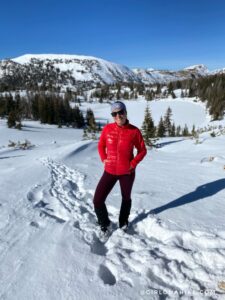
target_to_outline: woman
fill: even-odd
[[[131,207],[131,192],[135,176],[135,170],[138,163],[143,159],[147,152],[141,132],[138,128],[130,124],[127,118],[127,112],[125,104],[123,102],[117,101],[111,105],[111,114],[115,122],[106,125],[102,131],[98,145],[99,156],[104,164],[104,172],[97,186],[93,200],[95,212],[101,229],[104,233],[107,232],[110,222],[105,202],[108,195],[117,181],[119,180],[121,191],[122,199],[119,217],[119,227],[125,229],[128,227],[128,219]],[[137,150],[137,155],[134,157],[133,151],[135,146]]]

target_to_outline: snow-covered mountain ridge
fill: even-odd
[[[18,76],[19,73],[22,76],[27,76],[37,80],[40,82],[43,78],[43,74],[48,74],[48,78],[56,84],[60,84],[76,86],[83,82],[89,83],[90,86],[98,83],[103,84],[111,84],[117,82],[140,82],[138,76],[127,67],[120,65],[101,59],[89,56],[67,55],[57,55],[53,54],[47,55],[34,55],[28,54],[13,59],[0,61],[0,80],[7,76]]]
[[[182,80],[194,78],[198,78],[203,76],[207,76],[211,74],[207,67],[201,64],[200,65],[196,65],[185,68],[183,70],[175,71],[164,70],[144,69],[133,69],[134,73],[140,78],[142,82],[146,84],[151,83],[169,83],[167,82]]]
[[[178,71],[156,70],[150,68],[146,69],[131,69],[125,66],[121,65],[91,56],[47,54],[27,54],[19,57],[0,61],[0,81],[12,79],[18,82],[19,80],[23,82],[33,81],[38,85],[42,84],[44,80],[49,84],[71,87],[78,86],[81,84],[85,84],[91,87],[95,86],[98,84],[111,84],[119,82],[126,83],[131,82],[148,84],[161,83],[169,83],[167,82],[194,78],[224,72],[224,69],[211,72],[203,65],[195,65]]]

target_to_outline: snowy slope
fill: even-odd
[[[107,200],[108,207],[114,230],[108,241],[104,244],[98,241],[92,202],[94,190],[103,170],[97,151],[97,141],[82,141],[82,130],[63,128],[59,130],[56,126],[42,125],[36,122],[26,121],[22,131],[6,128],[5,120],[0,120],[0,183],[1,187],[0,204],[0,299],[8,300],[59,299],[205,299],[223,299],[224,295],[222,290],[218,288],[218,282],[225,280],[225,253],[224,190],[225,186],[224,173],[225,158],[224,151],[225,136],[212,137],[205,133],[201,138],[202,143],[197,145],[191,139],[167,138],[161,140],[161,148],[149,151],[145,159],[138,167],[132,196],[133,204],[130,220],[132,227],[126,235],[117,229],[118,212],[121,200],[119,186],[115,187]],[[187,102],[181,109],[179,99],[171,100],[150,103],[154,119],[158,118],[167,105],[173,106],[175,122],[198,114],[199,118],[190,120],[190,124],[198,121],[198,127],[208,124],[208,117],[204,109],[200,104]],[[126,101],[131,122],[139,126],[142,122],[146,101]],[[7,147],[9,138],[14,141],[28,139],[36,146],[28,150],[20,150]],[[109,105],[92,104],[95,114],[102,118],[109,119]],[[82,110],[86,109],[87,104],[82,106]]]
[[[206,76],[211,74],[205,65],[195,65],[182,69],[184,70],[174,71],[159,70],[149,69],[133,69],[134,73],[145,83],[149,83],[153,84],[160,83],[166,83],[174,81],[182,80],[201,77],[202,76]]]
[[[91,81],[110,84],[119,81],[125,82],[130,81],[139,81],[138,77],[128,68],[125,66],[120,65],[98,58],[90,56],[74,55],[67,55],[45,54],[28,54],[13,59],[11,60],[22,65],[31,65],[38,61],[42,61],[44,64],[51,64],[54,68],[58,68],[61,72],[70,71],[75,80],[80,81]]]
[[[225,72],[225,68],[221,68],[223,69],[217,69],[213,71],[212,72],[213,75],[218,74],[224,74]]]
[[[64,85],[71,88],[77,86],[81,83],[87,84],[90,89],[98,84],[112,84],[118,82],[122,83],[132,82],[148,84],[165,83],[174,81],[200,77],[223,72],[223,70],[218,70],[211,72],[203,64],[191,66],[179,71],[159,70],[155,70],[150,68],[144,69],[137,68],[132,70],[127,67],[92,56],[73,55],[59,54],[27,54],[8,60],[4,60],[0,61],[0,79],[7,79],[8,74],[9,75],[16,79],[16,82],[20,81],[24,86],[24,82],[34,81],[40,85],[42,79],[46,81],[50,80],[52,85]]]

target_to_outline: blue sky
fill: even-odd
[[[1,2],[0,33],[0,59],[16,57],[28,53],[35,53],[78,54],[94,56],[125,65],[132,68],[136,67],[177,70],[195,64],[205,64],[210,70],[225,67],[225,0],[219,0],[82,0],[47,0],[31,1],[26,0],[14,1],[9,0]]]

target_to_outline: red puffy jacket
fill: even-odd
[[[128,122],[124,126],[119,126],[115,123],[110,123],[104,127],[98,144],[98,150],[102,161],[107,160],[105,164],[105,171],[111,174],[116,175],[130,174],[131,168],[135,168],[139,162],[143,159],[147,152],[143,138],[141,133],[139,129]],[[137,155],[134,157],[133,151],[135,146],[137,150]]]

